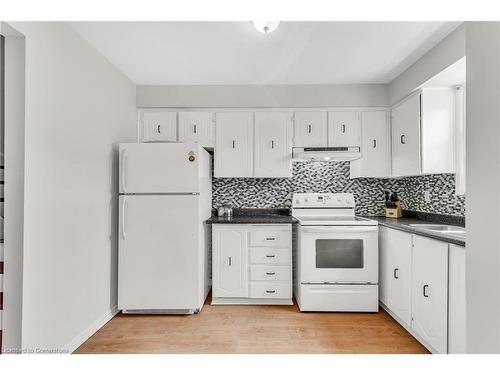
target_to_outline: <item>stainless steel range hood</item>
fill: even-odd
[[[304,148],[294,147],[292,157],[294,161],[350,161],[358,159],[361,157],[360,147],[305,147]]]

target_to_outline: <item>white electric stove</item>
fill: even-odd
[[[355,203],[353,193],[302,193],[293,195],[292,214],[298,221],[298,238],[295,256],[294,294],[301,311],[347,311],[378,312],[378,221],[355,216]]]

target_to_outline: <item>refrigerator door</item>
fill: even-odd
[[[199,287],[198,264],[201,250],[198,232],[201,221],[198,215],[199,196],[187,195],[137,195],[131,196],[121,195],[120,200],[119,242],[118,307],[123,310],[154,310],[195,309],[199,303]]]
[[[198,144],[190,143],[127,143],[119,145],[120,181],[119,180],[120,193],[124,194],[129,193],[199,193],[199,152],[205,152]]]

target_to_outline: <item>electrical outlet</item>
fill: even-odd
[[[430,192],[429,190],[425,190],[424,193],[424,199],[426,203],[432,202],[431,201]]]

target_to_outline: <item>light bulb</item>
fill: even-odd
[[[268,21],[252,21],[252,22],[254,26],[259,32],[266,33],[266,34],[275,31],[279,24],[279,21],[274,22]]]

